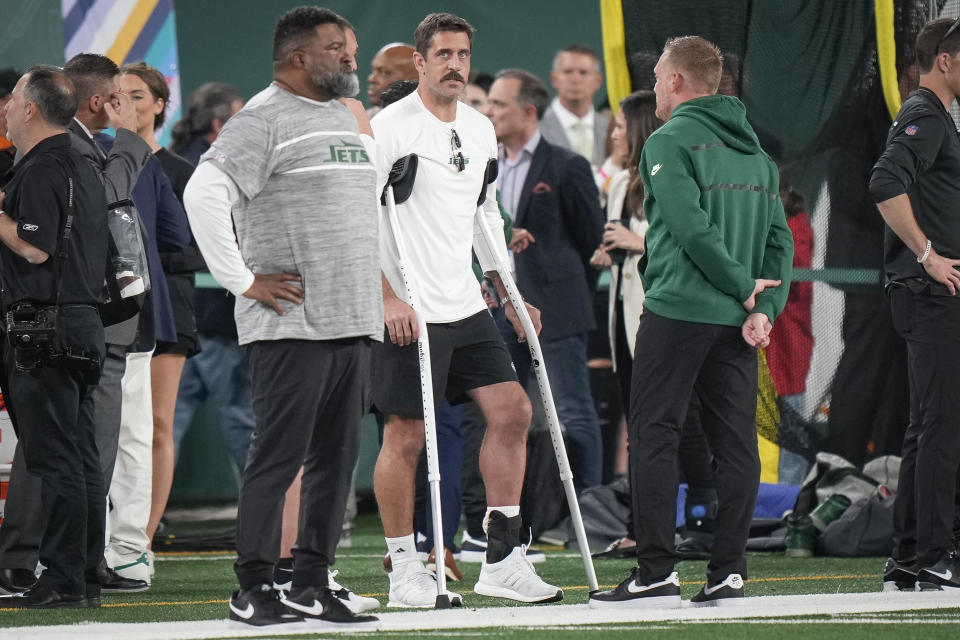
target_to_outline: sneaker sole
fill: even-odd
[[[897,592],[915,592],[916,588],[915,584],[902,584],[892,581],[885,581],[883,584],[882,592],[890,593]]]
[[[435,602],[429,604],[417,605],[410,604],[399,602],[395,602],[391,600],[387,605],[388,608],[406,608],[427,609],[431,609],[435,607]],[[462,597],[458,594],[452,594],[448,593],[451,605],[455,607],[462,607],[463,605]]]
[[[152,585],[148,584],[142,587],[125,589],[121,588],[107,588],[101,587],[101,594],[113,594],[136,593],[140,593],[148,591]]]
[[[485,551],[471,551],[461,550],[458,561],[464,563],[482,563],[485,561],[486,557]],[[545,562],[546,558],[546,555],[541,553],[535,554],[531,554],[528,550],[527,557],[526,555],[528,561],[535,564]]]
[[[737,597],[733,598],[727,598],[698,602],[691,601],[691,606],[696,608],[719,607],[735,607],[744,606],[746,603],[746,598],[742,597]]]
[[[611,601],[589,599],[588,604],[589,608],[594,609],[680,609],[682,605],[682,600],[680,595],[672,596],[640,597],[627,600]]]
[[[921,592],[938,592],[943,591],[956,592],[960,591],[960,587],[933,583],[919,582],[917,584],[916,591]]]
[[[238,629],[249,629],[254,628],[263,629],[276,627],[279,628],[288,628],[292,625],[300,624],[301,625],[306,626],[304,620],[297,620],[281,622],[261,623],[250,622],[233,618],[228,619],[228,627]]]
[[[503,587],[492,585],[486,585],[478,582],[474,587],[473,591],[479,595],[494,597],[504,598],[526,603],[545,603],[561,601],[563,598],[563,592],[561,588],[552,593],[539,596],[525,596],[513,590]]]
[[[786,557],[799,558],[808,558],[813,556],[813,551],[808,549],[797,548],[795,549],[788,549],[784,552]]]

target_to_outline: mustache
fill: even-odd
[[[465,79],[458,73],[454,71],[452,71],[445,75],[440,81],[454,80],[458,81],[466,85]]]

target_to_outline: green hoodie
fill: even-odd
[[[715,95],[689,100],[676,107],[667,123],[652,134],[644,145],[639,168],[646,190],[644,210],[650,224],[646,237],[647,255],[639,267],[646,291],[645,307],[659,315],[678,320],[733,326],[740,326],[748,315],[742,304],[752,294],[756,278],[781,279],[783,284],[758,294],[754,311],[764,313],[772,322],[784,308],[792,275],[793,241],[780,199],[778,170],[760,146],[755,133],[747,121],[743,104],[736,98]]]

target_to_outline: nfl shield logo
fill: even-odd
[[[915,125],[909,125],[905,130],[906,134],[911,136],[915,135],[919,128]]]

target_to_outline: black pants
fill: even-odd
[[[326,586],[328,567],[334,563],[353,471],[357,459],[361,417],[369,404],[368,383],[370,363],[370,340],[363,338],[331,341],[288,340],[255,342],[248,347],[255,424],[247,465],[243,473],[238,506],[236,574],[242,589],[272,582],[274,566],[279,556],[284,495],[302,465],[304,469],[297,541],[294,550],[294,586]]]
[[[759,487],[760,465],[755,424],[757,377],[756,351],[744,342],[739,328],[666,319],[647,310],[642,315],[637,335],[636,358],[633,369],[629,427],[630,471],[638,562],[640,577],[646,584],[667,577],[678,559],[674,546],[677,492],[679,483],[677,462],[682,430],[694,390],[700,400],[702,425],[715,459],[719,506],[716,521],[716,536],[707,570],[708,583],[715,584],[735,572],[746,578],[745,547]]]
[[[19,442],[15,451],[5,509],[3,524],[0,528],[0,568],[35,571],[39,558],[39,550],[45,524],[43,511],[40,507],[41,501],[41,479],[28,471],[24,460],[22,447]],[[104,493],[108,495],[116,458],[120,424],[121,383],[126,364],[126,346],[107,344],[100,383],[92,390],[93,421],[103,474]]]
[[[832,384],[829,420],[829,437],[824,446],[826,450],[839,455],[858,467],[870,459],[884,455],[899,455],[908,419],[909,401],[905,344],[891,322],[888,302],[880,287],[870,288],[862,287],[844,294],[845,303],[842,328],[843,350]],[[877,366],[877,355],[882,353],[883,365]]]
[[[85,594],[85,581],[95,582],[97,567],[103,555],[105,516],[105,490],[94,430],[93,387],[85,383],[78,372],[59,368],[43,367],[26,374],[15,370],[15,351],[8,346],[4,353],[4,365],[9,384],[9,393],[17,406],[18,444],[24,471],[39,479],[39,504],[27,507],[40,514],[39,560],[47,567],[41,577],[43,583],[65,593]],[[102,361],[104,355],[103,327],[97,311],[92,307],[67,307],[60,310],[62,345],[95,354]],[[11,568],[35,569],[35,561],[32,566]]]
[[[921,568],[935,564],[951,546],[958,472],[960,465],[960,298],[930,295],[928,290],[912,291],[909,287],[898,284],[890,288],[889,295],[894,326],[906,341],[910,388],[910,420],[903,443],[902,459],[895,508],[895,541],[894,557],[904,560],[916,555]]]

